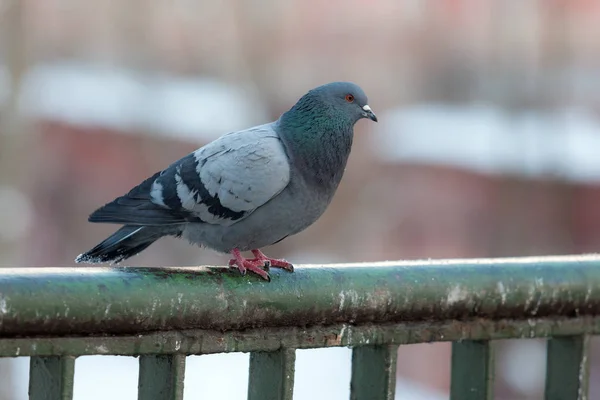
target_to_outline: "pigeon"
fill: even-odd
[[[260,249],[278,242],[307,228],[322,215],[330,203],[342,178],[352,146],[355,123],[364,118],[377,122],[377,118],[368,104],[366,95],[358,85],[350,82],[333,82],[312,89],[298,100],[296,104],[273,122],[224,135],[182,158],[144,181],[126,194],[99,208],[89,216],[88,221],[94,223],[110,223],[123,225],[119,230],[90,250],[76,257],[76,263],[118,263],[141,252],[157,240],[165,236],[181,237],[196,245],[232,255],[229,266],[238,269],[243,276],[249,271],[270,282],[268,267],[276,267],[293,272],[293,265],[286,260],[267,257]],[[245,258],[240,252],[251,251],[253,258]]]

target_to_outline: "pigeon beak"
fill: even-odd
[[[375,122],[378,122],[378,120],[376,116],[371,109],[369,105],[366,105],[361,108],[364,110],[363,115],[366,118],[368,118]]]

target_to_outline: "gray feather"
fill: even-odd
[[[306,228],[318,219],[328,206],[342,177],[352,144],[354,124],[361,118],[377,119],[366,105],[366,97],[359,87],[351,83],[337,82],[314,89],[301,98],[296,105],[274,122],[225,135],[177,161],[146,180],[126,194],[100,208],[90,215],[90,222],[117,223],[126,226],[86,254],[93,260],[107,261],[126,258],[142,250],[159,237],[167,235],[183,236],[191,242],[223,252],[256,249],[275,243]]]

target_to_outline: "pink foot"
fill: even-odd
[[[252,250],[253,255],[255,256],[254,261],[264,261],[269,262],[269,266],[273,267],[280,268],[293,272],[294,269],[292,264],[283,259],[278,259],[270,258],[263,254],[259,249],[254,249],[256,250]]]
[[[263,268],[268,266],[266,260],[248,259],[243,257],[238,249],[235,249],[231,252],[234,258],[229,261],[229,265],[237,267],[241,274],[245,275],[247,270],[253,272],[269,282],[270,280],[270,276]]]
[[[252,259],[245,259],[236,248],[232,252],[233,258],[229,260],[229,265],[237,267],[244,276],[247,269],[256,273],[265,279],[270,281],[270,278],[268,274],[263,268],[275,267],[284,269],[290,272],[294,271],[293,265],[285,260],[270,258],[263,254],[260,250],[256,249],[252,250],[252,254],[256,257]]]

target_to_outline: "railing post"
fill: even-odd
[[[450,400],[489,400],[493,399],[494,368],[494,361],[492,345],[490,341],[484,340],[476,341],[467,340],[459,342],[452,342],[452,348],[451,371],[451,381]]]
[[[182,400],[183,396],[185,369],[185,355],[176,354],[178,355],[149,355],[140,357],[139,370],[138,400]]]
[[[75,358],[68,356],[51,356],[47,357],[31,357],[30,364],[29,397],[30,400],[72,400],[73,396],[74,374]]]
[[[582,336],[552,337],[548,339],[546,380],[545,397],[546,400],[560,400],[569,399],[586,400],[588,397],[589,363],[588,355],[589,347],[589,335],[580,335]]]
[[[352,362],[351,389],[350,400],[365,400],[369,399],[384,400],[393,400],[395,395],[396,377],[396,370],[398,345],[378,345],[376,346],[361,346],[353,349]]]
[[[293,400],[293,392],[295,368],[295,349],[284,348],[273,352],[254,352],[250,354],[250,359],[248,391],[248,400]]]

